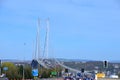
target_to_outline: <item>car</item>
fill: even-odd
[[[110,75],[110,78],[117,78],[115,79],[119,78],[118,75],[117,75],[113,74],[115,75]]]
[[[76,80],[83,80],[83,78],[76,78]]]
[[[75,80],[73,78],[69,77],[65,77],[64,80]]]
[[[91,73],[86,73],[82,74],[81,73],[77,74],[76,80],[95,80],[95,74]]]
[[[83,80],[84,76],[84,74],[79,72],[79,73],[76,74],[76,80]]]

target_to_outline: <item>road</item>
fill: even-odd
[[[50,78],[48,79],[39,79],[42,80],[64,80],[61,78]],[[97,79],[100,80],[120,80],[120,79],[110,79],[104,78],[106,79]]]
[[[42,80],[63,80],[63,78],[49,78],[47,79],[39,79]]]
[[[120,79],[110,79],[107,78],[103,79],[97,79],[100,80],[120,80]]]

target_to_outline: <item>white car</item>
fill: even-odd
[[[119,78],[118,75],[110,75],[110,78]]]

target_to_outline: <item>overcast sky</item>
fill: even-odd
[[[32,55],[34,51],[33,46],[34,42],[35,43],[37,27],[37,22],[39,16],[41,23],[40,33],[41,53],[43,49],[44,40],[45,36],[46,19],[49,18],[50,22],[49,51],[49,57],[61,58],[72,59],[79,59],[100,60],[120,60],[120,7],[120,1],[118,0],[0,0],[0,58],[5,59],[32,59]]]

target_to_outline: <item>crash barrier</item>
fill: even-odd
[[[0,78],[0,80],[5,80],[5,78]]]
[[[38,79],[41,80],[65,80],[62,78],[49,78],[47,79]]]
[[[96,79],[99,80],[120,80],[120,79],[114,79],[106,78],[102,78],[100,79]]]

